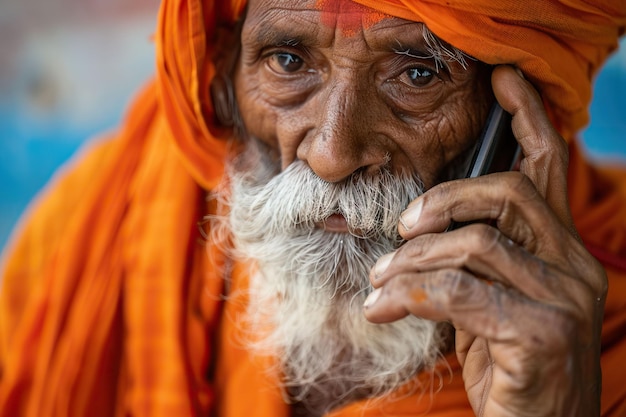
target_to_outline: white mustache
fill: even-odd
[[[400,215],[409,203],[423,193],[423,188],[418,177],[409,175],[395,175],[387,168],[383,168],[376,174],[355,173],[344,181],[339,183],[332,183],[325,181],[315,174],[305,162],[298,161],[291,164],[287,169],[271,178],[260,178],[252,176],[246,178],[247,187],[252,187],[252,191],[237,197],[245,199],[237,204],[246,212],[236,213],[250,219],[271,219],[270,224],[265,226],[270,233],[283,234],[290,236],[309,232],[333,214],[340,214],[345,218],[349,229],[355,236],[373,239],[383,238],[390,239],[398,239],[397,226]]]

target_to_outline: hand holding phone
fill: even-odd
[[[467,172],[465,178],[472,178],[492,173],[498,172],[509,171],[515,167],[519,159],[521,152],[519,145],[514,136],[511,127],[511,116],[495,101],[491,109],[484,128],[477,142],[476,147]],[[468,223],[453,222],[447,230],[454,230]]]

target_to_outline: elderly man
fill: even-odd
[[[554,416],[625,415],[626,385],[621,367],[626,345],[625,189],[619,173],[609,175],[585,163],[572,137],[586,121],[591,77],[624,32],[626,9],[602,1],[528,4],[506,1],[451,2],[314,0],[229,2],[164,0],[157,34],[158,77],[139,97],[119,135],[87,152],[39,203],[7,258],[1,303],[0,416],[266,416],[309,415]],[[490,109],[496,100],[512,117],[511,126],[522,155],[518,170],[461,180]],[[468,225],[450,229],[452,221]]]

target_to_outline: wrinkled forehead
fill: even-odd
[[[393,19],[393,17],[378,10],[360,4],[350,0],[297,0],[293,1],[285,0],[249,0],[248,5],[248,15],[270,17],[288,17],[296,14],[309,17],[325,27],[340,30],[345,35],[353,35],[362,28],[366,29],[386,19]]]
[[[353,2],[344,0],[315,0],[315,7],[320,9],[321,14],[320,19],[322,24],[329,27],[335,27],[341,31],[344,35],[349,36],[355,33],[362,28],[368,28],[381,21],[386,18],[391,18],[388,15]]]
[[[388,49],[391,44],[395,46],[415,43],[417,39],[422,39],[424,24],[391,16],[349,0],[249,0],[244,32],[260,44],[299,43],[305,39],[307,44],[317,46],[328,46],[336,41],[338,37],[348,38],[361,36],[368,45],[374,49]],[[288,33],[292,38],[288,38]]]

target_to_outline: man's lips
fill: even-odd
[[[347,222],[343,215],[337,213],[331,215],[321,222],[316,223],[317,227],[329,232],[344,233],[348,233],[349,231],[348,227]]]

